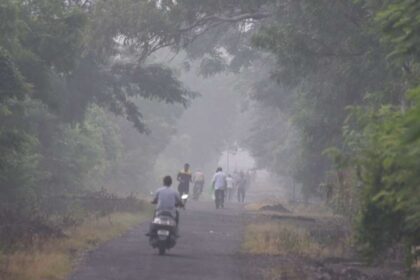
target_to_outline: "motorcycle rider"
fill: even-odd
[[[215,174],[214,174],[212,182],[213,189],[215,190],[215,199],[216,209],[220,208],[224,208],[224,203],[225,191],[227,184],[226,176],[221,167],[218,167]]]
[[[184,207],[180,197],[179,193],[171,188],[172,180],[171,176],[168,175],[163,178],[163,186],[156,191],[154,199],[152,200],[152,204],[155,204],[156,206],[154,217],[158,216],[160,212],[167,212],[171,213],[172,217],[175,218],[176,224],[176,233],[178,236],[179,214],[176,208],[179,207]],[[152,224],[147,235],[149,236],[154,233]]]
[[[189,169],[191,167],[190,166],[187,162],[184,166],[184,169],[179,172],[177,176],[177,179],[179,183],[178,188],[179,195],[181,196],[184,194],[189,194],[189,185],[192,180],[192,175]]]

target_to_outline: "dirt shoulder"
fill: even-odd
[[[404,273],[401,265],[390,265],[374,267],[368,265],[360,260],[352,249],[348,225],[338,217],[323,213],[319,214],[315,211],[293,213],[287,206],[279,205],[266,206],[250,205],[248,213],[248,224],[245,228],[245,234],[240,257],[244,264],[242,274],[244,279],[284,280],[289,279],[321,279],[326,280],[330,279],[367,280],[391,280],[404,279]]]
[[[51,279],[65,279],[70,273],[74,265],[85,252],[93,249],[101,244],[122,234],[143,220],[145,220],[146,214],[142,212],[134,213],[124,213],[118,212],[99,218],[93,217],[89,218],[82,224],[66,229],[64,233],[65,237],[48,239],[28,248],[24,248],[13,251],[0,254],[0,279],[16,280]]]

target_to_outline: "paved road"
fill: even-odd
[[[166,256],[159,256],[148,244],[145,234],[148,228],[147,224],[140,225],[121,237],[106,243],[96,250],[89,253],[70,278],[70,280],[138,280],[145,279],[156,280],[160,279],[169,280],[207,280],[232,280],[241,279],[240,260],[235,254],[239,251],[244,223],[240,207],[236,204],[227,205],[227,208],[216,210],[211,202],[201,202],[195,203],[191,201],[186,211],[181,211],[180,238],[176,247],[169,251]]]

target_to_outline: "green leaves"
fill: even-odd
[[[416,131],[419,120],[418,116],[419,103],[415,102],[406,112],[402,112],[399,107],[388,105],[379,107],[379,109],[361,107],[352,109],[352,115],[358,125],[356,129],[360,131],[358,135],[358,142],[354,143],[350,133],[345,134],[345,138],[349,145],[352,159],[361,169],[361,176],[364,186],[362,207],[358,224],[358,235],[360,243],[365,245],[365,251],[370,257],[389,248],[393,244],[404,241],[410,246],[414,246],[420,242],[416,238],[420,223],[417,215],[419,199],[418,195],[420,179],[418,172],[420,152],[420,142]],[[417,98],[415,92],[412,98]],[[382,222],[378,225],[378,219]]]
[[[25,82],[23,77],[19,71],[18,68],[12,59],[8,52],[0,47],[0,102],[1,102],[8,98],[17,98],[22,99],[29,90],[29,86]]]
[[[420,59],[420,20],[419,16],[420,10],[420,4],[418,1],[406,0],[400,0],[387,3],[377,14],[375,19],[379,24],[384,34],[384,40],[392,46],[393,50],[390,54],[390,57],[394,58],[413,57],[417,60]]]
[[[399,242],[404,242],[410,246],[420,245],[418,215],[420,175],[420,108],[419,70],[420,50],[420,2],[409,0],[385,1],[341,1],[335,2],[319,0],[315,1],[282,1],[274,20],[262,27],[260,31],[253,39],[254,46],[271,54],[278,61],[272,75],[293,97],[289,114],[298,132],[300,144],[298,164],[294,167],[299,179],[306,188],[315,190],[320,182],[334,181],[338,198],[344,201],[361,201],[357,223],[360,244],[371,257]],[[270,106],[276,105],[281,108],[281,102],[290,101],[282,98],[280,89],[268,98],[263,93],[261,98],[271,101]],[[337,179],[331,180],[330,169],[335,169]],[[324,161],[327,156],[335,163],[334,167]],[[414,88],[407,99],[405,93],[409,87]],[[343,202],[344,207],[353,207],[348,203]]]

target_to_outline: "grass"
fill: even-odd
[[[340,217],[333,214],[331,209],[325,205],[311,205],[297,204],[291,203],[284,201],[272,199],[273,200],[266,200],[261,202],[257,202],[249,203],[245,206],[245,209],[252,212],[257,212],[261,214],[268,214],[279,213],[275,211],[261,211],[260,209],[265,206],[272,205],[280,204],[290,211],[292,213],[282,213],[282,215],[297,216],[304,216],[310,218],[334,218],[338,219]]]
[[[13,252],[14,253],[0,255],[0,278],[11,280],[60,280],[64,279],[68,276],[77,260],[81,257],[82,253],[92,249],[104,242],[122,234],[146,218],[146,213],[114,213],[107,217],[97,219],[91,218],[80,226],[70,229],[66,232],[67,238],[49,240],[30,249]]]
[[[338,257],[343,255],[345,250],[344,246],[337,246],[337,239],[329,243],[321,242],[315,239],[311,234],[308,229],[297,225],[286,222],[266,222],[268,223],[251,224],[246,227],[244,239],[242,246],[243,252],[251,254],[264,255],[293,255],[305,257]],[[344,243],[344,240],[338,241]]]
[[[299,267],[295,264],[291,264],[287,266],[278,267],[270,269],[263,271],[262,275],[264,280],[299,280],[308,279],[308,277],[304,271]]]

